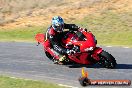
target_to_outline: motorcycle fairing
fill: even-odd
[[[88,58],[88,54],[86,53],[79,53],[81,54],[71,55],[67,57],[71,58],[69,59],[77,63],[84,64],[91,64],[91,62],[87,60]]]
[[[92,56],[95,60],[99,61],[100,59],[98,55],[102,52],[102,48],[98,47],[96,47],[93,52],[92,55]]]

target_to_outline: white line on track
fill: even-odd
[[[108,47],[115,47],[113,46],[105,46]],[[129,47],[121,47],[124,48],[131,48]]]
[[[122,47],[125,48],[130,48],[128,47]]]
[[[57,84],[60,86],[73,88],[79,88],[77,87],[71,86],[62,84]]]
[[[111,46],[105,46],[108,47],[113,47]]]
[[[37,81],[39,80],[35,80],[26,78],[14,77],[8,77],[14,79],[19,79],[32,81]]]
[[[56,78],[44,76],[45,75],[41,76],[40,75],[38,76],[34,75],[30,75],[31,77],[31,79],[29,76],[29,79],[24,77],[27,77],[23,75],[26,75],[24,74],[13,72],[7,72],[3,71],[1,72],[0,70],[0,74],[4,73],[4,75],[7,74],[5,75],[9,74],[13,75],[11,76],[18,75],[15,77],[9,77],[15,79],[20,79],[27,80],[40,81],[33,78],[32,77],[39,78],[37,77],[42,78],[44,78],[42,77],[54,80],[61,80],[61,81],[65,79]],[[80,87],[69,86],[71,85],[57,84],[60,86],[71,88],[78,88]],[[69,80],[73,82],[75,80]],[[25,78],[22,78],[23,77]]]

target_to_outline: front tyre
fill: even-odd
[[[115,59],[112,55],[105,51],[102,51],[99,55],[100,61],[98,63],[102,66],[106,68],[115,68],[115,67],[117,64]]]

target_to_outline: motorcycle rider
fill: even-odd
[[[64,29],[74,30],[73,31],[80,29],[79,28],[77,25],[73,24],[68,24],[64,23],[63,19],[59,16],[55,16],[54,18],[53,16],[51,23],[52,23],[50,27],[48,29],[46,33],[46,43],[47,43],[46,47],[48,47],[51,52],[53,56],[53,60],[55,64],[56,62],[57,64],[61,63],[62,60],[64,60],[65,56],[62,55],[69,54],[73,53],[73,50],[69,50],[65,48],[62,47],[60,43],[61,39],[61,36],[65,34],[63,34]]]

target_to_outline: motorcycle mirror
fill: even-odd
[[[86,27],[84,30],[87,32],[87,31]]]

